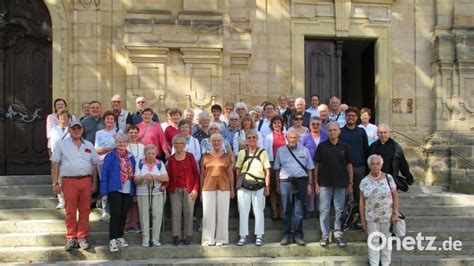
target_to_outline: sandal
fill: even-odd
[[[337,239],[336,237],[336,242],[339,248],[340,247],[346,247],[347,243],[342,237],[338,237]]]
[[[323,247],[327,247],[329,244],[329,238],[322,238],[320,241],[320,246]]]

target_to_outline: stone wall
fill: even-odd
[[[397,139],[406,145],[418,179],[423,183],[448,185],[470,183],[472,164],[472,144],[470,140],[474,130],[474,2],[466,0],[226,0],[70,0],[62,1],[46,0],[52,16],[54,45],[53,96],[67,98],[75,113],[80,113],[80,103],[94,99],[101,100],[107,109],[111,95],[119,93],[126,99],[127,107],[133,111],[135,96],[146,95],[152,107],[160,113],[170,106],[201,108],[208,109],[212,104],[243,100],[252,106],[267,100],[275,101],[280,94],[304,96],[304,37],[363,39],[375,39],[376,99],[378,121],[390,124],[393,130],[409,136],[414,142],[395,132]],[[428,153],[420,152],[417,142],[428,145]]]

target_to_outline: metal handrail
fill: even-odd
[[[418,145],[418,147],[422,152],[427,153],[429,152],[425,145],[414,139],[398,131],[391,130],[391,133],[395,133],[405,138]],[[461,158],[464,162],[466,164],[470,167],[468,168],[474,168],[474,164],[472,163],[470,159],[463,155],[450,149],[449,150],[451,158],[454,154],[457,157]]]
[[[418,141],[398,131],[392,130],[389,132],[394,133],[395,133],[416,144],[421,151],[423,152],[427,152],[427,149],[425,145]]]

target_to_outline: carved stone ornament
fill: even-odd
[[[93,5],[95,5],[97,7],[101,4],[101,0],[78,0],[80,3],[84,8],[88,8],[92,6]]]
[[[33,38],[35,41],[42,42],[51,42],[52,38],[51,37],[52,32],[50,16],[46,6],[38,1],[14,0],[0,1],[0,35],[4,35],[0,39],[0,48],[8,48],[14,46],[17,40],[27,37]],[[35,10],[37,12],[31,12],[31,10]]]

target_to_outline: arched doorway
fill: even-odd
[[[1,0],[0,5],[0,133],[2,137],[0,141],[0,174],[14,175],[19,174],[49,174],[49,163],[46,142],[46,116],[51,113],[51,97],[52,70],[51,19],[47,8],[43,1],[31,0]]]

